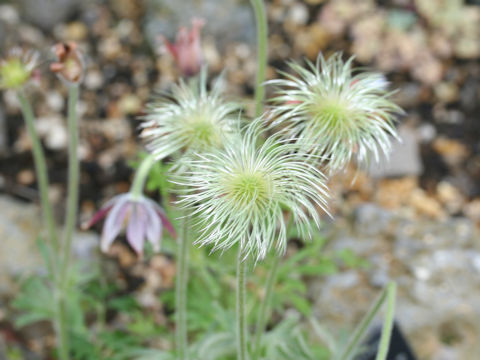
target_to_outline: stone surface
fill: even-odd
[[[355,326],[374,300],[382,287],[391,279],[398,284],[396,318],[411,343],[419,359],[476,359],[475,354],[480,354],[480,346],[476,340],[480,334],[480,327],[475,319],[480,318],[480,247],[478,241],[478,231],[473,221],[465,217],[448,218],[443,221],[434,221],[429,218],[410,213],[394,212],[368,202],[357,207],[350,216],[350,224],[344,221],[332,222],[328,232],[331,251],[348,248],[369,261],[370,267],[366,269],[348,270],[312,284],[310,296],[316,300],[316,317],[322,320],[326,328],[351,329]]]
[[[5,115],[2,107],[0,104],[0,154],[4,154],[8,149],[7,125]],[[0,44],[0,48],[1,50],[1,46]]]
[[[40,27],[45,30],[50,30],[57,24],[66,21],[79,7],[82,1],[74,0],[17,0],[19,6],[23,17],[30,22]]]
[[[16,292],[19,284],[18,279],[33,274],[46,274],[45,265],[36,243],[42,227],[40,210],[37,205],[29,203],[21,202],[10,197],[2,195],[0,199],[0,237],[2,240],[2,247],[5,251],[0,251],[0,296],[10,296]],[[98,241],[98,235],[92,232],[83,232],[75,235],[72,247],[72,255],[88,266],[89,262],[97,259],[99,239]]]
[[[369,169],[369,173],[372,177],[377,178],[400,176],[417,176],[421,174],[423,169],[418,144],[418,135],[414,129],[406,125],[399,128],[398,133],[400,140],[393,140],[393,145],[389,156],[381,156],[378,163],[374,162],[373,161]]]

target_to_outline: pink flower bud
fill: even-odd
[[[161,37],[167,48],[174,58],[183,76],[187,77],[196,75],[200,71],[203,61],[203,54],[201,46],[200,31],[205,23],[202,19],[192,19],[192,27],[189,31],[186,27],[181,27],[177,33],[176,42],[173,44],[163,37]]]

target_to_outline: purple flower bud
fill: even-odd
[[[130,193],[115,196],[107,202],[92,218],[88,223],[84,224],[83,228],[86,229],[92,226],[106,216],[105,224],[102,231],[101,246],[102,251],[106,252],[125,225],[127,241],[137,254],[142,255],[144,246],[146,240],[150,242],[155,251],[159,251],[161,243],[163,226],[175,237],[176,236],[174,228],[167,218],[165,212],[160,206],[150,199],[143,196],[134,196]]]

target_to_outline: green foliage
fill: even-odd
[[[333,274],[348,268],[366,268],[369,264],[349,249],[328,253],[324,249],[326,240],[319,231],[311,233],[311,241],[303,242],[302,236],[306,230],[289,225],[286,236],[290,239],[287,254],[280,264],[272,298],[273,310],[279,323],[272,322],[262,341],[261,348],[262,360],[303,360],[342,359],[339,355],[351,340],[335,338],[312,318],[312,305],[308,298],[307,285],[309,279]],[[173,344],[173,335],[170,327],[160,326],[151,312],[142,308],[131,294],[123,294],[115,284],[107,282],[98,269],[86,271],[87,266],[73,266],[69,275],[67,304],[71,336],[72,359],[81,360],[109,359],[114,360],[175,360],[175,354],[171,351],[150,348],[158,338],[170,348]],[[192,247],[190,253],[190,273],[188,305],[188,329],[192,341],[189,350],[191,360],[236,360],[235,333],[235,251],[227,251],[222,254],[212,253],[208,247],[198,248]],[[19,327],[43,320],[53,321],[56,312],[52,278],[35,276],[25,280],[20,293],[13,303],[14,307],[22,312],[15,323]],[[271,260],[251,264],[249,271],[255,274],[248,279],[248,322],[253,325]],[[150,175],[151,190],[168,189],[163,165],[159,163]],[[168,289],[160,294],[159,298],[165,309],[172,314],[170,321],[174,321],[174,289]],[[176,240],[166,236],[162,249],[167,253],[175,253]],[[40,240],[39,245],[46,262],[50,264],[49,253]],[[111,326],[110,321],[121,317],[121,328]],[[310,325],[314,332],[314,337],[302,318],[313,319]],[[359,351],[356,341],[353,354]],[[107,320],[107,312],[115,315]],[[87,316],[94,321],[86,323]],[[292,314],[285,318],[284,313]],[[175,209],[166,209],[171,213]]]

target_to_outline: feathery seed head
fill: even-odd
[[[2,60],[0,58],[0,89],[17,89],[21,87],[32,77],[33,71],[37,64],[38,58],[38,53],[34,51],[25,51],[20,48],[12,48],[9,52],[6,58]]]
[[[207,92],[206,75],[203,71],[198,81],[193,81],[188,85],[182,81],[173,90],[172,96],[162,96],[148,105],[147,115],[143,119],[141,136],[146,139],[149,150],[159,159],[172,155],[196,152],[201,152],[211,147],[216,148],[221,147],[232,138],[237,131],[238,115],[235,115],[240,108],[237,104],[223,100],[220,94],[219,84],[215,84],[211,92]]]
[[[202,233],[197,243],[204,245],[213,245],[213,250],[229,248],[238,242],[246,255],[252,254],[258,259],[262,259],[273,245],[281,252],[285,251],[287,239],[285,219],[282,208],[290,209],[294,223],[305,224],[305,237],[310,236],[308,227],[311,218],[319,226],[319,210],[327,207],[327,194],[324,175],[312,165],[312,156],[298,150],[296,145],[280,139],[276,136],[271,136],[261,145],[256,144],[262,131],[260,127],[262,119],[256,119],[244,129],[240,137],[229,143],[224,148],[202,154],[192,161],[189,171],[176,176],[173,180],[184,189],[178,204],[189,209],[196,218],[196,224]]]
[[[272,110],[273,121],[271,126],[281,126],[289,137],[298,138],[298,143],[306,149],[329,158],[330,171],[338,171],[354,158],[360,166],[366,166],[372,154],[377,162],[381,152],[389,153],[392,138],[397,136],[394,124],[394,114],[403,112],[400,108],[389,100],[390,93],[386,90],[388,84],[384,76],[378,73],[365,72],[359,73],[352,68],[353,57],[343,63],[339,52],[326,59],[320,53],[315,65],[308,61],[308,69],[292,62],[290,66],[296,75],[284,74],[286,79],[269,81],[279,87],[273,100],[275,106]]]

